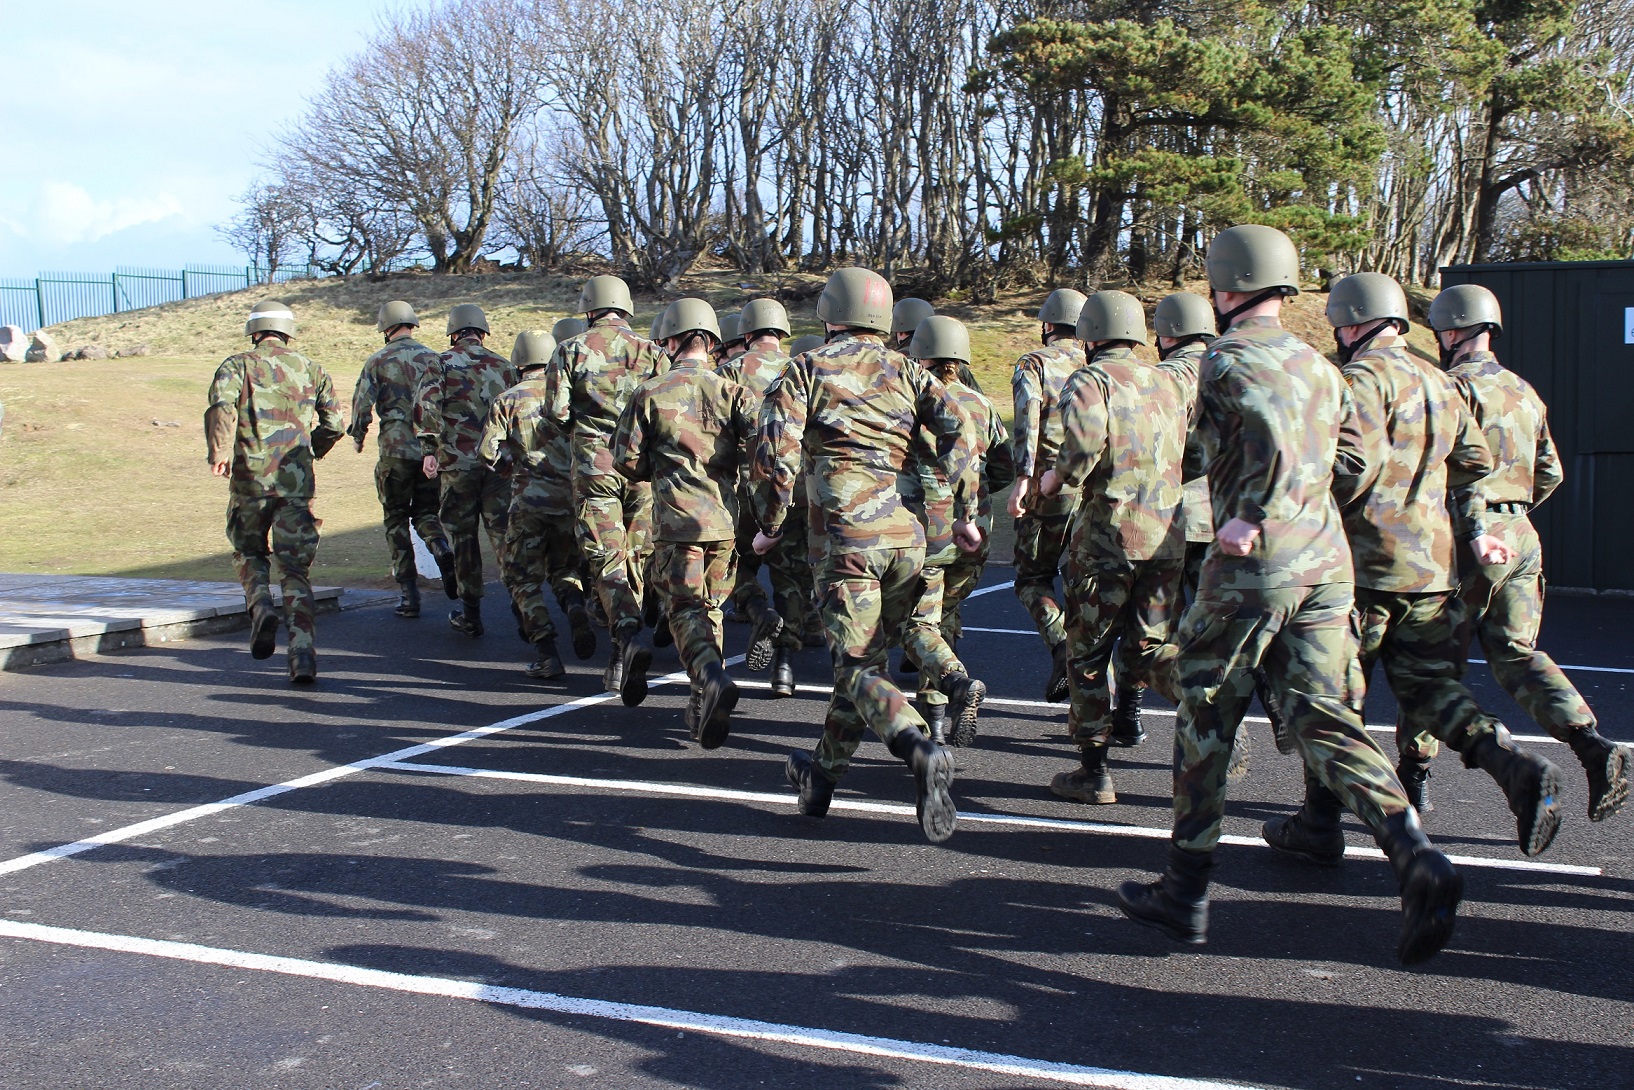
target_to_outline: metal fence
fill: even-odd
[[[189,265],[178,271],[123,267],[110,274],[44,272],[34,279],[0,279],[0,324],[19,325],[25,332],[79,318],[95,317],[224,292],[242,290],[257,284],[311,278],[322,274],[309,266],[281,266],[272,276],[258,266],[219,266]]]

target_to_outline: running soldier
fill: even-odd
[[[1182,292],[1169,295],[1158,303],[1153,318],[1160,362],[1196,376],[1207,345],[1217,334],[1214,312],[1209,301],[1194,293]],[[1186,552],[1183,583],[1185,605],[1195,599],[1203,561],[1214,535],[1213,516],[1206,474],[1185,482],[1180,518],[1186,543]],[[1121,691],[1115,721],[1123,717],[1125,704]],[[1132,715],[1138,730],[1138,705]]]
[[[393,300],[380,307],[376,329],[384,335],[385,346],[369,357],[362,368],[352,399],[352,414],[348,430],[356,452],[361,453],[374,414],[379,415],[378,454],[375,475],[394,578],[402,590],[395,614],[411,619],[420,615],[421,603],[411,528],[420,535],[438,565],[447,597],[454,598],[458,595],[453,553],[438,517],[438,485],[422,471],[421,446],[414,432],[414,399],[421,377],[437,363],[437,354],[413,338],[419,323],[410,303]]]
[[[278,561],[287,631],[288,672],[292,684],[311,684],[317,677],[314,643],[316,603],[309,575],[320,536],[312,508],[315,459],[323,458],[342,434],[342,414],[329,377],[319,365],[288,347],[297,327],[290,307],[270,298],[254,305],[244,328],[253,348],[228,358],[218,367],[210,387],[204,421],[211,473],[230,480],[226,530],[251,620],[251,653],[256,660],[270,657],[275,650],[279,618],[270,596],[271,561]]]

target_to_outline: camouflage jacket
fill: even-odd
[[[1418,363],[1402,344],[1365,350],[1341,368],[1352,394],[1368,464],[1355,485],[1361,495],[1343,511],[1357,586],[1394,593],[1448,592],[1458,586],[1454,537],[1467,540],[1485,531],[1485,506],[1477,483],[1491,471],[1493,462],[1485,441],[1452,381],[1442,373]]]
[[[1213,541],[1215,534],[1212,505],[1206,473],[1192,477],[1183,483],[1183,495],[1179,518],[1186,543],[1207,543]],[[1192,343],[1175,350],[1168,359],[1158,364],[1159,368],[1190,375],[1194,392],[1200,375],[1201,360],[1208,348],[1205,343]]]
[[[732,539],[736,534],[740,469],[750,438],[756,433],[758,400],[747,387],[689,360],[640,384],[620,418],[611,443],[612,466],[629,479],[653,483],[653,532],[656,540],[675,542],[712,542]]]
[[[1014,414],[1013,462],[1016,476],[1036,477],[1054,465],[1063,437],[1058,404],[1068,378],[1086,363],[1086,355],[1079,342],[1068,338],[1027,353],[1017,361],[1012,378]]]
[[[720,366],[717,373],[747,387],[753,393],[757,407],[763,401],[768,389],[791,359],[780,351],[770,352],[752,350]]]
[[[1064,437],[1054,467],[1066,486],[1082,487],[1082,509],[1074,529],[1072,546],[1077,555],[1101,559],[1138,560],[1179,558],[1184,555],[1184,533],[1179,520],[1186,441],[1195,411],[1197,380],[1184,361],[1163,368],[1145,363],[1129,347],[1115,346],[1105,350],[1070,378],[1058,403]]]
[[[477,451],[493,400],[518,382],[517,370],[504,358],[486,349],[476,337],[465,337],[437,359],[422,376],[415,400],[415,425],[424,456],[436,455],[440,469],[459,471],[474,470],[484,465]]]
[[[942,383],[943,396],[967,417],[962,439],[970,452],[977,469],[979,485],[974,521],[986,533],[992,529],[991,494],[1012,484],[1015,474],[1007,433],[995,407],[982,393],[957,378]],[[923,427],[916,431],[908,470],[898,483],[905,502],[925,526],[928,549],[937,554],[938,563],[952,560],[956,554],[952,538],[953,507],[951,487],[938,476],[934,435]]]
[[[625,407],[641,382],[669,370],[669,360],[658,345],[633,333],[625,319],[604,315],[585,332],[558,344],[549,364],[547,414],[571,435],[575,474],[593,476],[614,473],[608,444]]]
[[[885,347],[878,335],[839,333],[828,343],[791,361],[769,391],[761,414],[751,487],[755,516],[767,533],[776,533],[793,499],[794,482],[804,463],[814,513],[821,519],[810,528],[814,538],[825,538],[830,553],[919,547],[925,544],[923,526],[903,501],[898,481],[910,468],[912,436],[920,425],[934,435],[939,477],[952,483],[956,518],[973,511],[979,487],[974,462],[963,440],[964,416],[922,366]]]
[[[1534,506],[1543,502],[1563,481],[1562,468],[1548,427],[1546,406],[1525,379],[1503,367],[1493,354],[1487,352],[1470,354],[1448,372],[1458,387],[1484,435],[1495,465],[1491,473],[1481,484],[1487,505],[1518,503]]]
[[[502,461],[508,463],[511,480],[510,509],[536,511],[572,518],[574,510],[570,489],[571,447],[566,433],[543,414],[548,387],[543,370],[530,368],[519,383],[498,396],[491,405],[476,454],[485,462],[497,469]]]
[[[270,337],[255,349],[229,357],[218,367],[209,389],[205,423],[208,462],[214,464],[231,459],[230,490],[233,497],[244,499],[271,496],[310,498],[314,491],[313,459],[323,457],[342,434],[343,416],[329,376],[319,365]]]
[[[346,434],[361,442],[367,435],[374,413],[379,415],[378,449],[380,458],[400,458],[418,461],[423,457],[422,445],[415,434],[414,413],[416,391],[423,376],[438,360],[437,354],[411,337],[405,336],[388,343],[367,359],[358,378],[351,404],[351,420]]]
[[[1269,316],[1245,318],[1211,344],[1202,358],[1198,424],[1200,448],[1209,454],[1208,473],[1216,527],[1240,517],[1262,529],[1247,557],[1229,556],[1216,547],[1208,551],[1200,586],[1211,589],[1276,589],[1353,582],[1351,555],[1337,505],[1354,497],[1354,482],[1366,468],[1363,447],[1348,386],[1332,363]]]

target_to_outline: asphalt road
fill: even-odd
[[[1394,961],[1398,901],[1387,865],[1363,855],[1332,871],[1299,866],[1256,844],[1260,822],[1298,804],[1300,772],[1256,723],[1254,771],[1234,792],[1216,869],[1209,945],[1183,948],[1120,917],[1111,890],[1163,864],[1173,717],[1149,697],[1147,745],[1114,761],[1120,803],[1094,809],[1054,800],[1044,784],[1073,761],[1061,709],[1037,705],[1047,661],[1012,593],[1002,588],[968,604],[963,653],[991,688],[979,743],[959,757],[960,832],[942,848],[925,843],[912,816],[912,779],[876,742],[866,743],[827,820],[796,816],[781,757],[815,738],[826,692],[823,654],[802,655],[798,698],[775,702],[751,689],[725,749],[702,753],[681,727],[682,686],[661,685],[639,710],[596,696],[604,650],[555,687],[523,680],[527,651],[498,620],[480,642],[455,635],[436,612],[407,623],[380,605],[320,618],[321,684],[292,691],[277,659],[254,663],[241,633],[0,676],[0,1015],[8,1032],[0,1085],[20,1087],[735,1087],[1351,1086],[1612,1087],[1634,1085],[1634,811],[1599,826],[1586,821],[1581,771],[1563,745],[1537,744],[1567,772],[1569,818],[1539,869],[1522,869],[1508,812],[1491,782],[1444,756],[1436,768],[1430,835],[1466,863],[1467,899],[1453,943],[1427,966],[1403,971]],[[1542,642],[1572,673],[1613,737],[1634,739],[1634,601],[1556,597]],[[1477,694],[1521,736],[1541,735],[1475,666]],[[1369,722],[1391,722],[1388,693],[1370,699]],[[654,672],[676,670],[673,651],[661,651]],[[729,625],[730,651],[740,652],[746,629]],[[1372,844],[1352,820],[1352,846]]]

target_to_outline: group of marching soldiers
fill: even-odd
[[[547,585],[582,660],[596,653],[598,622],[613,641],[603,685],[631,707],[644,701],[655,646],[673,642],[692,685],[685,724],[703,749],[725,742],[740,691],[727,671],[722,614],[729,600],[750,624],[747,668],[770,671],[773,696],[794,694],[793,656],[818,626],[832,657],[832,692],[819,742],[785,764],[801,813],[821,818],[868,728],[914,773],[921,828],[936,843],[954,832],[952,746],[972,743],[986,689],[957,656],[960,604],[980,582],[992,522],[991,497],[1008,486],[1016,531],[1015,586],[1051,656],[1046,700],[1064,702],[1080,763],[1051,782],[1056,795],[1094,805],[1116,801],[1108,751],[1141,744],[1143,688],[1177,704],[1173,835],[1163,876],[1119,888],[1122,911],[1187,943],[1205,941],[1208,881],[1229,779],[1245,762],[1244,713],[1257,694],[1281,752],[1300,755],[1307,785],[1303,806],[1263,827],[1270,846],[1323,866],[1341,862],[1345,809],[1368,825],[1398,875],[1404,912],[1398,955],[1407,964],[1433,956],[1451,936],[1463,880],[1422,831],[1431,762],[1442,743],[1495,780],[1516,820],[1519,850],[1532,856],[1549,847],[1561,820],[1563,775],[1480,708],[1463,681],[1469,639],[1478,638],[1499,682],[1583,764],[1591,820],[1609,818],[1626,800],[1628,749],[1603,738],[1585,701],[1535,643],[1542,609],[1541,547],[1527,515],[1562,479],[1541,400],[1491,353],[1503,319],[1492,293],[1468,284],[1443,290],[1428,311],[1442,366],[1428,366],[1407,349],[1408,300],[1389,276],[1362,272],[1334,282],[1328,301],[1339,367],[1280,325],[1280,309],[1301,283],[1298,251],[1281,231],[1248,224],[1221,232],[1206,253],[1210,298],[1179,292],[1158,303],[1150,332],[1141,302],[1124,292],[1055,290],[1038,311],[1040,345],[1015,365],[1013,437],[973,376],[968,330],[862,268],[837,270],[817,301],[824,334],[794,341],[781,303],[757,298],[723,322],[704,299],[675,300],[640,337],[625,282],[601,275],[584,284],[577,318],[518,336],[508,361],[485,347],[490,327],[478,306],[454,306],[441,354],[413,339],[419,321],[407,302],[386,303],[377,322],[386,344],[365,363],[346,423],[327,374],[289,346],[294,315],[272,299],[256,305],[246,328],[255,345],[217,370],[206,418],[212,470],[231,479],[228,531],[251,614],[251,653],[270,656],[280,619],[270,600],[270,556],[281,566],[292,681],[316,679],[308,569],[318,536],[311,513],[312,463],[347,433],[358,451],[379,417],[378,485],[404,618],[421,612],[411,526],[437,562],[458,632],[483,635],[481,532],[487,530],[536,679],[565,676]],[[1377,663],[1398,702],[1397,761],[1389,761],[1362,724],[1362,699]],[[888,670],[893,645],[919,690],[912,700]]]

